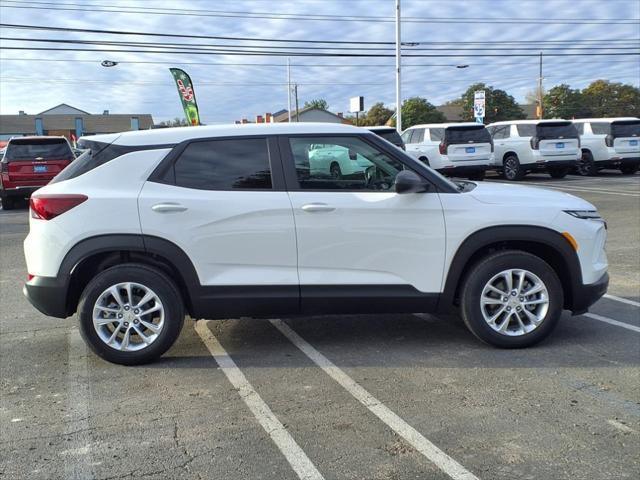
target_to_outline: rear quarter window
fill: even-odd
[[[611,124],[607,122],[593,122],[595,123],[591,123],[591,129],[593,134],[600,135],[606,135],[610,134]]]
[[[536,132],[536,128],[535,124],[516,124],[516,127],[518,134],[519,137],[532,137],[534,136]]]
[[[443,128],[430,128],[429,130],[430,140],[432,141],[439,142],[443,140],[445,129]]]

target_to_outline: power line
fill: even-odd
[[[203,55],[228,55],[280,57],[341,57],[364,58],[377,58],[394,57],[394,54],[374,53],[376,54],[360,53],[310,52],[279,52],[236,50],[180,50],[170,51],[166,50],[104,49],[70,48],[35,47],[10,47],[3,47],[4,50],[37,51],[64,51],[87,52],[116,53],[168,54]],[[495,54],[489,53],[445,54],[403,54],[403,58],[455,58],[488,57],[537,57],[539,53],[499,53]],[[591,56],[639,56],[640,52],[606,52],[558,53],[545,53],[545,57]]]
[[[361,22],[393,23],[395,19],[391,17],[373,16],[350,16],[276,13],[262,12],[176,9],[159,8],[139,7],[130,7],[138,10],[127,10],[122,6],[115,8],[93,4],[91,8],[82,8],[87,4],[67,4],[51,2],[34,2],[30,4],[23,2],[19,3],[15,0],[6,0],[0,7],[6,8],[56,11],[79,11],[113,13],[152,15],[231,18],[295,20],[308,21]],[[464,17],[404,17],[402,23],[451,24],[548,24],[559,25],[582,24],[619,25],[636,25],[640,19],[630,18],[595,19],[583,18],[531,19],[514,17],[494,18]],[[7,2],[18,4],[8,6]],[[38,4],[48,6],[36,6]]]
[[[149,47],[173,50],[185,48],[198,51],[235,49],[240,48],[244,50],[228,50],[233,52],[238,51],[250,51],[245,49],[274,49],[352,51],[389,51],[394,49],[390,47],[341,47],[275,46],[245,45],[180,43],[115,41],[36,38],[10,37],[0,36],[0,40],[26,42],[72,44],[106,46],[127,46],[137,48]],[[564,51],[623,50],[640,50],[640,44],[636,46],[590,46],[560,47],[555,46],[527,47],[482,47],[420,48],[411,48],[408,52],[421,51],[448,52],[453,51],[553,51],[559,50]]]
[[[15,29],[69,32],[137,36],[147,36],[179,38],[223,40],[268,42],[281,43],[326,44],[361,45],[395,45],[395,42],[369,41],[323,40],[298,40],[254,37],[223,36],[178,34],[151,32],[129,31],[79,28],[46,26],[23,24],[14,24],[0,23],[0,28]],[[459,44],[463,45],[512,44],[566,44],[589,43],[603,44],[612,43],[637,43],[637,40],[620,38],[614,39],[585,39],[563,40],[514,40],[492,41],[455,41],[451,42],[439,41],[402,42],[408,45],[446,45]]]

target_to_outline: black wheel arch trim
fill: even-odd
[[[492,246],[498,248],[509,248],[509,243],[534,244],[540,245],[544,248],[551,248],[562,260],[565,271],[557,272],[564,286],[568,283],[570,291],[565,293],[565,303],[564,307],[574,311],[580,309],[578,305],[581,301],[581,293],[584,288],[580,264],[577,254],[566,239],[559,232],[545,227],[520,225],[507,225],[501,226],[488,227],[472,234],[464,240],[455,253],[447,273],[445,284],[438,306],[439,312],[447,311],[454,303],[461,282],[475,255]]]

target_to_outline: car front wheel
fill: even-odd
[[[182,299],[174,283],[162,272],[146,265],[134,264],[125,264],[112,267],[98,274],[87,286],[82,293],[78,308],[81,335],[95,353],[110,362],[126,365],[136,365],[150,362],[158,358],[170,348],[178,337],[184,321],[184,309]]]
[[[520,348],[534,345],[548,336],[557,324],[561,315],[564,299],[561,282],[552,267],[539,257],[526,252],[513,250],[498,252],[490,255],[472,267],[463,284],[461,298],[461,311],[463,320],[471,332],[482,341],[501,348]]]

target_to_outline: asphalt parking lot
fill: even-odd
[[[97,478],[266,479],[632,479],[640,476],[640,174],[628,177],[607,171],[599,177],[554,179],[544,175],[529,175],[523,183],[557,189],[585,198],[599,208],[609,225],[608,251],[611,280],[609,295],[594,306],[590,314],[574,317],[565,314],[555,334],[534,349],[501,351],[479,343],[456,318],[422,315],[352,316],[262,320],[187,321],[178,343],[157,363],[141,367],[121,367],[104,362],[87,351],[72,318],[61,320],[44,317],[29,305],[20,292],[26,274],[21,246],[28,229],[27,209],[0,213],[0,478],[61,479]]]

